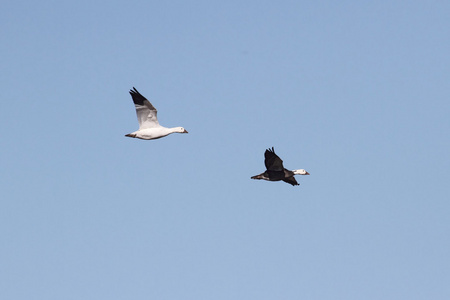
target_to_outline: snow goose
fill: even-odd
[[[288,170],[283,167],[283,161],[275,154],[273,146],[272,149],[267,149],[264,154],[265,158],[265,165],[267,170],[265,172],[255,176],[251,177],[251,179],[261,179],[271,181],[279,181],[281,180],[294,186],[299,184],[294,177],[294,175],[311,175],[303,169],[293,170],[292,171]]]
[[[167,128],[160,125],[157,118],[157,111],[155,107],[143,96],[134,88],[129,92],[132,97],[136,110],[137,117],[139,124],[139,130],[125,135],[125,136],[129,137],[142,139],[146,140],[157,139],[168,135],[172,133],[189,133],[182,127]]]

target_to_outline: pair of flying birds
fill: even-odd
[[[157,118],[157,111],[155,107],[133,87],[130,91],[136,110],[137,117],[139,124],[139,130],[125,135],[125,136],[147,140],[158,139],[166,136],[172,133],[189,133],[182,127],[167,128],[160,125]],[[293,175],[309,175],[309,173],[303,169],[289,171],[283,167],[283,161],[275,154],[273,146],[272,149],[267,149],[264,154],[265,160],[266,171],[258,175],[251,177],[251,179],[261,179],[271,181],[283,181],[292,185],[299,185]]]

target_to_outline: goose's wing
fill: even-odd
[[[159,127],[159,123],[157,119],[157,111],[155,107],[143,96],[134,88],[129,92],[135,105],[137,117],[139,124],[139,129],[143,129],[155,127]]]
[[[284,169],[283,165],[283,161],[275,154],[273,146],[272,149],[268,149],[266,150],[264,155],[265,157],[265,165],[267,170],[276,171],[283,171]]]
[[[294,186],[296,185],[300,185],[299,184],[294,177],[295,176],[290,176],[292,177],[287,177],[284,179],[282,180],[285,182],[290,184]]]

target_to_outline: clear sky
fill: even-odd
[[[17,300],[128,299],[356,299],[450,299],[450,101],[450,2],[444,1],[30,1],[3,1],[0,5],[0,85],[0,170],[0,298]],[[160,140],[146,141],[123,137],[139,127],[128,90],[134,86],[156,106],[161,125],[186,127],[190,134],[174,134]],[[296,176],[301,185],[294,187],[282,182],[255,181],[249,178],[264,171],[264,150],[273,146],[288,169],[305,168],[311,176]]]

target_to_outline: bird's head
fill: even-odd
[[[307,171],[303,169],[299,169],[297,170],[293,170],[293,173],[296,175],[309,175],[311,174],[307,172]]]
[[[182,133],[188,133],[188,131],[182,127],[177,127],[177,132]]]

